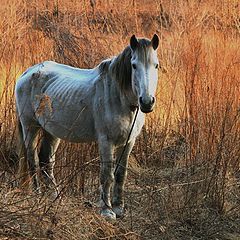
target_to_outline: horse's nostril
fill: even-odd
[[[152,97],[151,102],[152,106],[155,102],[155,97]]]
[[[142,105],[143,104],[142,97],[140,97],[139,100],[140,104]]]

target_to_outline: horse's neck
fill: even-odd
[[[137,106],[138,102],[137,103],[137,99],[131,90],[125,90],[120,88],[119,83],[113,76],[107,74],[106,79],[106,80],[104,88],[108,93],[109,99],[112,103],[116,103],[116,108],[120,109],[118,110],[122,109],[124,113],[128,112],[130,110],[131,112],[133,108]]]

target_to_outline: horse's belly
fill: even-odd
[[[91,118],[80,118],[74,121],[70,118],[65,120],[55,120],[54,115],[51,119],[43,117],[39,119],[39,122],[44,129],[48,132],[54,136],[67,141],[74,142],[91,142],[96,140],[95,132],[94,128],[94,124]]]

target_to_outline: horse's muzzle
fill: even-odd
[[[152,97],[146,98],[148,99],[144,99],[141,97],[139,98],[140,108],[143,113],[149,113],[153,111],[153,109],[155,102],[155,98],[151,96]]]

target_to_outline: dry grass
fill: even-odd
[[[0,156],[1,163],[0,224],[0,238],[7,239],[197,239],[240,239],[239,191],[240,133],[240,86],[239,82],[240,70],[240,6],[238,1],[215,0],[167,1],[163,0],[121,1],[96,1],[96,5],[91,5],[89,1],[43,1],[13,0],[11,2],[3,0],[1,4],[0,11]],[[97,214],[98,180],[99,165],[96,145],[62,143],[58,152],[55,173],[64,197],[53,204],[45,197],[23,194],[17,187],[15,144],[15,125],[14,84],[21,72],[31,65],[46,60],[52,60],[80,67],[93,67],[102,60],[118,53],[128,44],[129,37],[134,33],[140,36],[150,36],[156,31],[161,38],[159,57],[163,71],[159,75],[159,82],[157,106],[154,113],[148,116],[146,126],[138,140],[131,157],[128,182],[126,188],[127,216],[114,224],[108,223]]]

